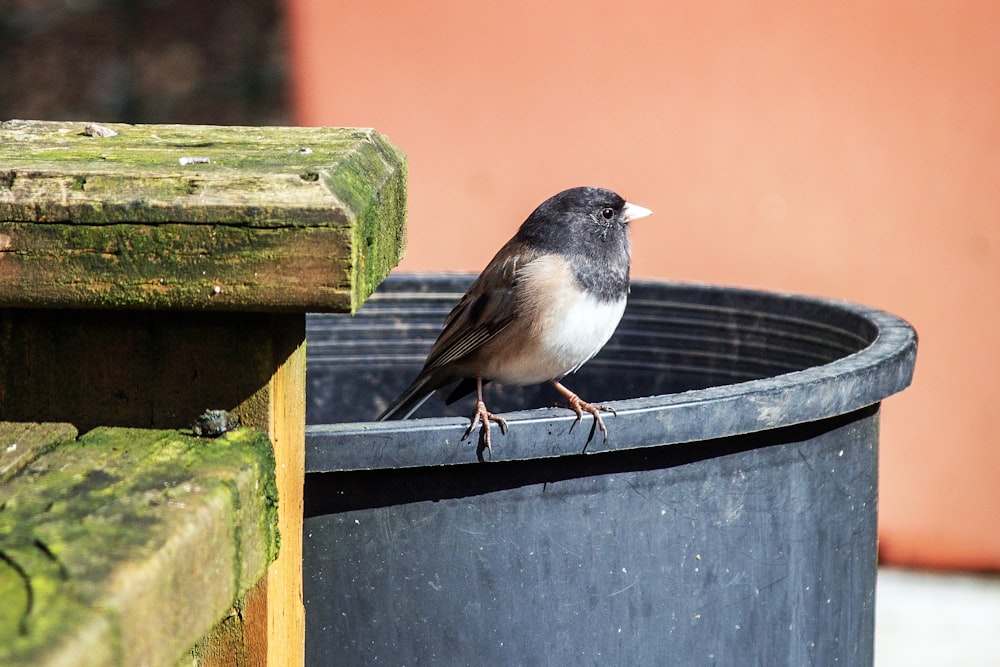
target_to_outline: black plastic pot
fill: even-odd
[[[308,335],[309,424],[307,436],[306,512],[304,554],[308,664],[469,665],[682,665],[871,664],[873,652],[879,402],[910,384],[917,342],[911,326],[889,314],[854,304],[791,295],[659,282],[635,282],[624,321],[604,351],[565,383],[588,400],[613,404],[607,444],[598,435],[583,453],[591,418],[574,428],[572,412],[559,408],[522,410],[557,402],[551,387],[487,388],[490,409],[509,410],[510,432],[494,436],[492,462],[479,463],[475,438],[462,440],[472,402],[461,401],[452,416],[383,423],[366,423],[414,377],[446,314],[472,276],[393,276],[355,317],[310,316]],[[433,397],[420,414],[446,414]]]

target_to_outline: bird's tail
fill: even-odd
[[[432,375],[428,374],[420,376],[398,397],[375,419],[381,421],[397,419],[406,419],[422,405],[436,390],[436,386],[431,385]]]

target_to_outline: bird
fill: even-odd
[[[549,383],[563,396],[577,417],[570,429],[582,420],[584,411],[594,416],[588,443],[598,427],[607,441],[607,430],[600,412],[615,412],[607,406],[589,404],[560,382],[599,352],[614,333],[624,312],[629,291],[631,258],[628,224],[653,212],[630,202],[611,190],[597,187],[576,187],[562,191],[540,204],[523,222],[513,237],[500,249],[446,317],[441,331],[415,380],[377,417],[378,421],[409,418],[432,394],[454,385],[444,402],[450,404],[475,390],[477,401],[463,440],[481,423],[480,444],[492,453],[490,422],[496,423],[504,435],[508,429],[507,421],[487,409],[482,388],[489,382],[519,386]]]

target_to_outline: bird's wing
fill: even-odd
[[[505,329],[514,319],[518,303],[516,283],[518,271],[534,259],[539,254],[511,241],[497,255],[504,260],[491,262],[469,289],[445,320],[442,332],[429,353],[424,368],[426,372],[437,369],[462,358],[478,349]]]
[[[442,331],[428,355],[423,368],[415,380],[376,420],[406,419],[435,391],[461,377],[450,370],[447,366],[473,352],[500,333],[514,321],[517,304],[517,272],[537,257],[539,253],[527,249],[511,239],[500,251],[494,259],[477,279],[446,318]],[[456,396],[454,392],[447,402],[455,400]],[[466,387],[458,396],[468,392]]]

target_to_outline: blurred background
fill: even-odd
[[[634,276],[738,285],[843,298],[886,309],[911,321],[921,337],[914,385],[882,406],[880,556],[884,564],[965,573],[961,581],[982,605],[958,605],[950,622],[975,627],[962,609],[983,608],[1000,618],[1000,528],[1000,243],[1000,4],[989,0],[674,3],[548,0],[486,3],[323,2],[319,0],[120,0],[0,1],[0,118],[182,123],[375,126],[409,154],[409,251],[401,270],[479,270],[539,202],[563,188],[585,184],[608,186],[656,213],[633,226]],[[927,639],[918,620],[888,613],[905,597],[880,591],[880,629],[899,625]],[[894,649],[914,654],[906,664],[943,664],[911,637]],[[1000,645],[985,631],[987,661],[960,664],[1000,664]],[[885,584],[931,581],[910,572],[892,571]],[[880,637],[880,660],[893,645]]]

